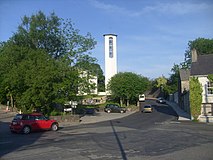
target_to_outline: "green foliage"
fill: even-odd
[[[213,82],[213,74],[209,74],[211,75],[208,75],[208,78],[212,84]]]
[[[171,70],[172,74],[170,74],[170,76],[167,82],[167,84],[164,88],[164,90],[166,95],[172,94],[178,90],[179,73],[179,65],[175,64],[174,64],[173,68]]]
[[[58,116],[63,114],[63,113],[58,111],[54,109],[54,111],[53,109],[50,113],[50,116]]]
[[[53,109],[53,104],[58,103],[63,103],[68,100],[77,99],[76,94],[78,90],[79,81],[86,84],[86,80],[79,78],[79,64],[91,70],[94,70],[92,66],[89,68],[90,64],[95,62],[97,60],[91,57],[89,50],[93,49],[96,43],[89,33],[85,36],[80,35],[78,30],[74,28],[72,22],[69,20],[65,20],[58,18],[53,12],[50,16],[46,16],[40,10],[37,14],[30,17],[24,16],[21,23],[18,27],[17,32],[6,42],[0,43],[0,101],[2,102],[11,99],[14,101],[17,108],[27,112],[31,110],[31,108],[41,108],[43,111],[48,112]]]
[[[156,85],[158,88],[163,87],[166,85],[167,81],[167,79],[163,76],[156,79],[157,84]]]
[[[93,77],[91,76],[97,76],[98,80],[98,91],[101,92],[105,91],[105,78],[103,74],[103,72],[99,64],[95,63],[96,59],[92,58],[93,57],[88,57],[88,55],[83,57],[82,57],[78,63],[76,64],[76,68],[77,67],[84,71],[87,71],[88,75],[89,76],[87,78],[89,83],[89,79]],[[89,85],[92,85],[88,83],[87,86],[88,86],[88,90],[91,90],[92,86]]]
[[[113,98],[118,98],[122,100],[122,101],[127,100],[127,107],[128,105],[128,101],[132,102],[138,99],[138,95],[145,92],[150,86],[150,80],[149,82],[148,78],[144,77],[141,76],[131,72],[121,72],[112,77],[108,85],[108,88],[111,92]]]
[[[213,74],[209,74],[211,75],[208,75],[208,78],[212,86],[213,82]],[[209,88],[209,89],[213,91],[213,88]]]
[[[192,116],[196,119],[198,118],[198,117],[201,113],[202,96],[202,87],[200,83],[199,82],[198,78],[194,77],[190,78],[190,107]]]
[[[161,94],[161,96],[167,97],[170,94],[172,94],[177,91],[178,87],[178,83],[179,75],[178,65],[175,65],[175,63],[171,71],[173,72],[168,79],[163,76],[158,78],[154,81],[154,85],[153,90],[155,87],[160,88]]]
[[[188,48],[185,52],[185,61],[182,63],[181,64],[182,68],[190,68],[191,64],[191,53],[192,49],[196,49],[198,55],[211,54],[213,54],[213,39],[198,38],[193,41],[189,41],[188,44]]]

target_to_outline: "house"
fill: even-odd
[[[213,122],[213,83],[209,82],[208,75],[213,74],[213,54],[201,55],[197,55],[197,53],[195,49],[192,50],[192,55],[191,60],[192,58],[191,68],[189,69],[180,69],[180,77],[178,91],[179,89],[179,104],[180,108],[190,114],[190,104],[189,95],[190,97],[189,90],[189,81],[190,77],[197,77],[199,81],[202,86],[202,97],[201,112],[199,118],[198,116],[199,121],[204,122]]]
[[[213,74],[213,54],[201,55],[197,55],[197,53],[195,49],[193,50],[192,51],[192,62],[191,67],[190,76],[197,77],[202,86],[202,91],[203,89],[202,96],[201,114],[199,117],[199,121],[209,122],[209,121],[213,122],[213,83],[210,82],[208,78],[209,73],[210,74]]]

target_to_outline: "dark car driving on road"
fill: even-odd
[[[31,132],[35,131],[44,130],[50,130],[57,131],[59,127],[59,125],[57,121],[55,120],[51,120],[44,116],[43,114],[39,113],[33,113],[31,114],[17,114],[12,121],[10,125],[10,128],[11,132],[21,133],[28,134]]]
[[[125,113],[126,112],[126,108],[122,107],[118,106],[120,105],[112,104],[107,104],[104,109],[105,112],[110,113]]]
[[[156,102],[158,103],[165,104],[166,102],[164,98],[160,97],[158,98],[157,98]]]

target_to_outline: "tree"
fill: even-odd
[[[22,74],[24,70],[22,71],[18,71],[18,69],[19,63],[26,57],[24,56],[28,54],[28,49],[26,48],[22,48],[18,46],[14,45],[13,46],[5,43],[2,47],[0,51],[0,75],[1,73],[0,80],[0,93],[1,103],[2,101],[4,102],[9,100],[14,101],[14,98],[17,93],[22,91],[24,89],[23,82],[24,82]],[[12,103],[11,103],[12,105],[14,104]]]
[[[99,64],[96,63],[96,59],[92,57],[90,57],[87,55],[83,56],[79,59],[79,61],[76,65],[76,67],[80,68],[81,70],[86,71],[90,74],[88,74],[88,79],[91,78],[93,77],[91,76],[97,76],[98,82],[98,91],[100,92],[104,92],[105,90],[105,81],[104,83],[105,78],[103,74],[103,72]],[[86,85],[88,86],[91,84]]]
[[[178,90],[179,73],[180,66],[176,64],[174,64],[173,68],[171,70],[172,73],[171,73],[169,78],[168,79],[167,83],[164,87],[164,91],[166,95],[164,96],[169,96],[167,95],[172,94]]]
[[[45,16],[45,14],[40,11],[35,15],[34,14],[30,17],[24,16],[22,19],[22,23],[18,26],[18,30],[11,39],[11,41],[19,46],[25,46],[34,49],[43,49],[53,57],[57,59],[62,57],[69,59],[71,63],[75,64],[82,55],[88,54],[87,50],[88,51],[93,49],[97,42],[92,38],[90,33],[88,33],[84,36],[80,35],[78,30],[73,27],[74,26],[70,19],[64,20],[56,16],[54,12],[49,15],[51,16]]]
[[[136,74],[131,72],[120,72],[111,78],[108,85],[108,89],[111,91],[112,97],[117,98],[121,99],[120,100],[121,106],[123,103],[125,99],[127,102],[127,107],[129,104],[129,102],[133,101],[137,99],[138,99],[138,95],[145,92],[148,88],[150,86],[150,82],[148,79],[148,78]]]
[[[162,77],[158,77],[156,80],[156,87],[159,88],[160,88],[161,93],[163,93],[166,87],[167,81],[167,80],[163,75]]]
[[[213,54],[213,39],[198,38],[193,41],[189,41],[188,44],[188,48],[185,52],[185,60],[182,64],[181,62],[181,67],[184,68],[190,68],[191,64],[191,53],[192,49],[196,49],[198,55],[211,54]]]
[[[25,110],[29,110],[33,107],[44,107],[45,111],[55,103],[62,103],[66,100],[69,100],[76,97],[76,94],[78,90],[79,72],[78,63],[84,63],[89,65],[96,58],[92,58],[89,50],[93,49],[96,43],[89,33],[85,36],[80,35],[78,30],[74,28],[70,20],[65,21],[65,20],[59,18],[53,13],[49,16],[45,16],[40,10],[37,14],[30,17],[24,16],[22,22],[17,31],[7,42],[1,43],[0,48],[0,94],[1,101],[5,99],[7,95],[10,95],[16,103],[17,107]]]

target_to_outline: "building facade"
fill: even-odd
[[[186,70],[184,69],[180,70],[179,94],[179,103],[180,107],[188,113],[190,114],[190,92],[189,85],[190,87],[189,81],[191,77],[195,77],[199,79],[198,80],[202,87],[202,97],[201,112],[198,118],[200,122],[213,122],[213,83],[208,79],[208,75],[212,75],[213,73],[213,54],[210,54],[198,55],[195,49],[193,49],[191,55],[192,53],[192,62],[190,70]]]

